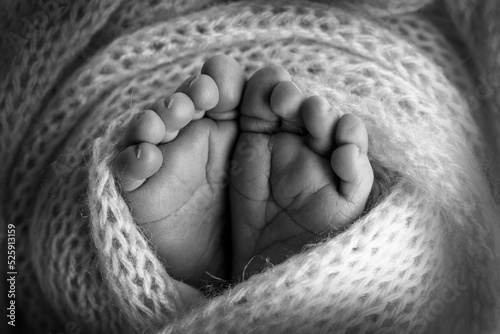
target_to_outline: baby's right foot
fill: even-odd
[[[189,78],[169,97],[162,99],[133,119],[128,127],[125,142],[126,149],[120,153],[115,161],[115,172],[134,217],[146,232],[160,257],[164,260],[168,273],[173,277],[196,287],[201,287],[214,277],[226,278],[228,252],[225,247],[225,234],[229,224],[227,191],[226,187],[229,181],[227,169],[237,135],[236,110],[241,98],[246,79],[242,69],[234,59],[226,56],[216,56],[207,61],[202,68],[201,75]]]
[[[350,113],[341,117],[330,107],[326,99],[316,96],[306,98],[290,80],[290,75],[281,67],[269,67],[257,71],[248,81],[241,104],[241,132],[233,158],[243,168],[240,174],[232,176],[230,189],[233,233],[233,276],[241,278],[262,270],[268,263],[275,264],[282,262],[287,257],[300,251],[305,244],[314,242],[349,225],[362,214],[373,184],[373,173],[368,157],[368,139],[366,130],[360,119]]]

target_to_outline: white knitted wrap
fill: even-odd
[[[88,332],[243,333],[496,333],[500,331],[499,255],[500,215],[495,197],[500,143],[500,20],[500,4],[495,0],[462,0],[433,5],[431,0],[325,1],[255,1],[212,4],[208,1],[152,1],[140,3],[125,1],[75,1],[62,17],[34,33],[33,41],[18,55],[2,85],[0,124],[2,201],[2,221],[15,224],[18,241],[18,302],[26,328],[34,332],[62,331],[73,325]],[[364,120],[369,132],[371,163],[388,177],[390,187],[370,210],[346,230],[233,287],[192,310],[183,305],[171,277],[135,223],[111,172],[111,162],[120,150],[124,127],[134,114],[170,92],[188,76],[198,71],[204,60],[217,53],[229,54],[243,65],[248,75],[268,63],[283,65],[305,92],[325,96],[340,113],[354,113]],[[448,15],[463,32],[443,20]],[[6,20],[3,29],[15,29]]]

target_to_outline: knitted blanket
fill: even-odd
[[[15,229],[15,271],[15,328],[22,332],[169,333],[500,333],[499,201],[497,196],[500,147],[500,4],[497,0],[421,1],[414,0],[340,1],[256,1],[238,2],[151,0],[142,2],[101,0],[68,2],[55,0],[34,4],[34,0],[3,3],[2,48],[14,58],[3,60],[10,68],[2,80],[0,103],[1,193],[0,197],[3,234]],[[198,71],[206,58],[219,53],[229,54],[243,65],[248,75],[270,62],[289,69],[294,81],[307,93],[325,96],[340,113],[356,113],[366,124],[370,139],[370,156],[378,180],[389,187],[351,227],[230,288],[194,308],[183,304],[176,285],[133,220],[110,168],[125,126],[135,113],[176,88],[186,77]]]

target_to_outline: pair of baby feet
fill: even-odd
[[[340,115],[332,109],[326,99],[318,96],[306,97],[292,81],[289,73],[279,66],[263,67],[247,80],[241,66],[229,56],[215,56],[204,63],[200,75],[188,78],[172,95],[155,103],[132,120],[128,126],[123,150],[115,159],[115,172],[134,217],[151,241],[172,277],[198,288],[217,279],[242,279],[265,268],[269,264],[277,264],[301,250],[304,245],[316,242],[350,224],[362,214],[372,187],[373,172],[367,156],[368,146],[367,132],[361,120],[352,114]]]

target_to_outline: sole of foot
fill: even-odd
[[[340,116],[323,97],[316,96],[306,97],[292,81],[289,73],[281,67],[271,66],[257,71],[247,82],[241,105],[240,127],[242,132],[239,137],[233,158],[242,167],[242,172],[232,177],[230,190],[233,244],[233,279],[241,279],[263,270],[267,265],[280,263],[291,255],[301,251],[306,244],[313,243],[340,231],[353,222],[362,214],[373,184],[373,172],[368,157],[368,138],[366,129],[361,120],[352,114]]]
[[[228,180],[228,166],[238,134],[237,118],[239,106],[246,80],[243,70],[235,60],[226,55],[211,57],[203,66],[200,74],[188,78],[173,94],[154,103],[148,110],[144,110],[130,122],[126,131],[124,149],[115,159],[115,173],[134,218],[143,230],[165,265],[168,273],[174,278],[197,288],[227,277],[229,213],[227,192]]]

